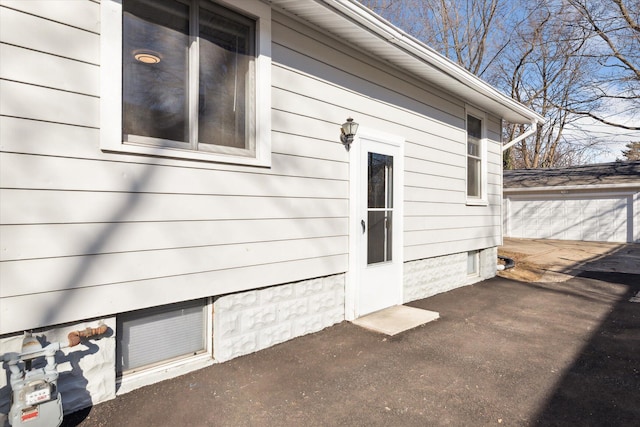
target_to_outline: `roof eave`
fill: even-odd
[[[621,191],[628,190],[636,190],[640,189],[640,183],[608,183],[606,184],[594,184],[554,186],[553,185],[532,187],[507,187],[503,188],[503,193],[506,194],[545,192],[551,192],[574,191],[579,190],[583,191],[590,190],[617,190]]]
[[[511,123],[544,123],[544,117],[511,98],[503,94],[462,67],[446,58],[415,38],[394,26],[359,3],[355,0],[271,0],[270,2],[353,45],[389,62],[393,65],[407,71],[425,81],[440,87],[467,102]],[[345,19],[352,23],[347,30],[344,24]]]

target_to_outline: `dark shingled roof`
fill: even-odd
[[[520,188],[593,185],[638,184],[640,187],[640,161],[630,161],[626,162],[616,162],[559,168],[504,170],[503,188]]]

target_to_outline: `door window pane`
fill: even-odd
[[[136,135],[183,142],[188,142],[188,78],[189,7],[184,4],[168,0],[160,0],[152,2],[140,0],[128,0],[124,2],[123,23],[123,134],[128,135]]]
[[[393,157],[375,153],[368,153],[368,208],[393,208],[392,188],[393,166]]]
[[[385,230],[385,211],[370,211],[368,214],[367,253],[367,263],[371,264],[385,261],[384,253]]]
[[[389,261],[392,259],[392,240],[393,180],[393,157],[375,153],[368,153],[368,207],[367,222],[368,226],[367,237],[367,263],[371,264]]]

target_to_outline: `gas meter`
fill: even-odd
[[[8,418],[9,424],[15,427],[21,426],[36,427],[57,427],[62,423],[63,415],[62,398],[57,388],[58,374],[55,353],[61,349],[79,344],[81,339],[104,334],[107,330],[107,325],[102,325],[97,328],[88,328],[82,331],[71,332],[68,336],[68,343],[51,343],[43,348],[35,337],[28,333],[24,335],[22,348],[20,353],[7,353],[2,356],[2,361],[7,363],[10,373],[10,384],[12,391],[12,400]],[[46,362],[45,367],[35,368],[31,365],[42,356]]]

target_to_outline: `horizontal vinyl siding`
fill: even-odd
[[[291,218],[344,217],[348,205],[347,200],[333,199],[272,198],[262,197],[215,196],[181,194],[149,194],[128,192],[120,193],[80,191],[36,190],[21,190],[1,189],[0,196],[3,201],[0,208],[0,219],[3,224],[22,224],[99,223],[179,221],[184,220],[196,221],[237,219],[242,220],[251,220],[263,218]]]
[[[465,205],[465,161],[464,102],[419,82],[277,12],[273,13],[272,80],[272,168],[264,168],[102,152],[99,147],[100,78],[99,47],[100,4],[92,1],[3,1],[0,11],[2,62],[0,66],[0,193],[1,273],[0,334],[158,305],[346,272],[348,262],[349,154],[339,142],[339,126],[349,115],[365,127],[405,137],[405,261],[495,246],[499,236],[501,155],[497,144],[489,144],[489,206]],[[489,138],[499,139],[499,121],[491,118]]]
[[[274,25],[274,50],[273,101],[275,109],[285,114],[299,114],[307,120],[303,122],[315,131],[329,132],[328,125],[332,126],[328,137],[333,137],[338,125],[349,115],[366,127],[402,136],[406,139],[405,152],[405,261],[497,246],[500,234],[500,202],[501,158],[499,151],[500,120],[490,116],[487,121],[488,149],[487,194],[488,206],[466,206],[466,154],[464,122],[464,102],[454,99],[435,88],[429,88],[356,52],[351,51],[320,34],[300,28],[298,24],[276,14]]]
[[[402,121],[406,122],[409,118],[407,113],[416,117],[427,116],[432,118],[432,126],[437,128],[438,124],[457,124],[464,111],[464,106],[437,89],[414,81],[398,72],[383,65],[355,50],[276,13],[272,27],[274,44],[272,53],[275,61],[281,64],[285,63],[302,74],[313,75],[316,79],[331,83],[344,96],[356,95],[376,101],[378,108],[392,107],[394,116],[398,117],[401,110],[404,114]],[[386,114],[375,113],[379,110],[365,111],[360,105],[324,94],[330,104],[352,108],[358,107],[356,111],[371,114],[378,114],[384,118],[389,119]],[[318,87],[308,87],[317,92]],[[428,104],[423,101],[429,99]]]
[[[317,239],[329,236],[341,236],[347,226],[347,218],[308,218],[286,219],[277,218],[240,221],[235,219],[225,220],[217,220],[158,222],[87,223],[56,224],[6,225],[2,227],[2,238],[11,242],[11,246],[3,247],[2,261],[15,261],[19,260],[147,251],[162,249],[206,247],[214,245],[227,245],[252,244],[258,235],[265,241],[273,241],[309,239]],[[95,236],[103,233],[109,237],[103,240],[100,246],[96,246]]]
[[[158,305],[340,273],[347,270],[348,190],[348,156],[338,139],[335,124],[300,115],[295,106],[289,111],[273,108],[271,169],[100,152],[99,145],[99,3],[75,2],[32,2],[3,3],[1,13],[2,43],[0,126],[0,232],[2,236],[0,333],[4,333]]]
[[[0,55],[4,58],[19,58],[19,60],[4,60],[0,62],[0,72],[4,79],[15,81],[25,81],[44,88],[54,88],[58,90],[99,97],[99,71],[96,65],[41,52],[2,43],[0,47]],[[18,91],[24,88],[17,86]],[[46,69],[46,73],[42,73],[43,69]],[[76,78],[69,78],[70,74]]]
[[[347,262],[346,255],[338,255],[290,261],[274,264],[262,264],[234,269],[198,272],[190,274],[111,284],[107,286],[83,287],[79,289],[37,293],[3,299],[0,305],[2,310],[2,333],[33,328],[35,323],[51,325],[70,321],[70,319],[88,319],[102,316],[104,312],[136,310],[143,305],[149,307],[172,303],[178,298],[188,299],[185,295],[195,298],[210,296],[213,291],[222,294],[257,288],[263,286],[266,278],[278,283],[296,282],[300,276],[299,271],[304,271],[306,276],[315,277],[325,276],[327,271],[344,271]],[[38,311],[34,313],[34,307],[39,307]]]
[[[46,258],[4,262],[3,268],[0,272],[0,280],[3,284],[0,293],[0,297],[11,297],[35,293],[67,290],[86,287],[96,287],[132,281],[148,280],[152,278],[161,278],[240,268],[250,266],[279,263],[295,260],[313,259],[328,256],[339,255],[344,252],[343,247],[347,245],[346,236],[320,238],[217,245],[207,245],[176,248],[66,257]]]
[[[44,25],[51,23],[61,23],[66,27],[75,27],[91,33],[99,34],[100,30],[100,20],[99,15],[100,3],[96,0],[83,1],[73,0],[31,0],[27,1],[21,0],[2,0],[0,4],[8,8],[20,11],[46,19],[48,21]]]
[[[454,140],[446,140],[449,151],[441,150],[428,150],[409,141],[407,145],[407,151],[405,185],[405,217],[404,251],[405,260],[408,261],[497,246],[500,242],[500,224],[502,162],[500,145],[495,141],[499,134],[500,123],[490,116],[487,121],[487,185],[486,206],[471,206],[466,204],[466,159],[465,132],[460,128],[453,134]],[[445,138],[437,138],[441,141]]]
[[[91,64],[99,65],[100,44],[99,30],[95,24],[100,22],[100,4],[86,1],[16,1],[0,3],[0,35],[4,43]],[[87,20],[88,27],[79,26],[78,18]],[[54,9],[57,20],[48,19]],[[79,10],[81,14],[76,15]]]

